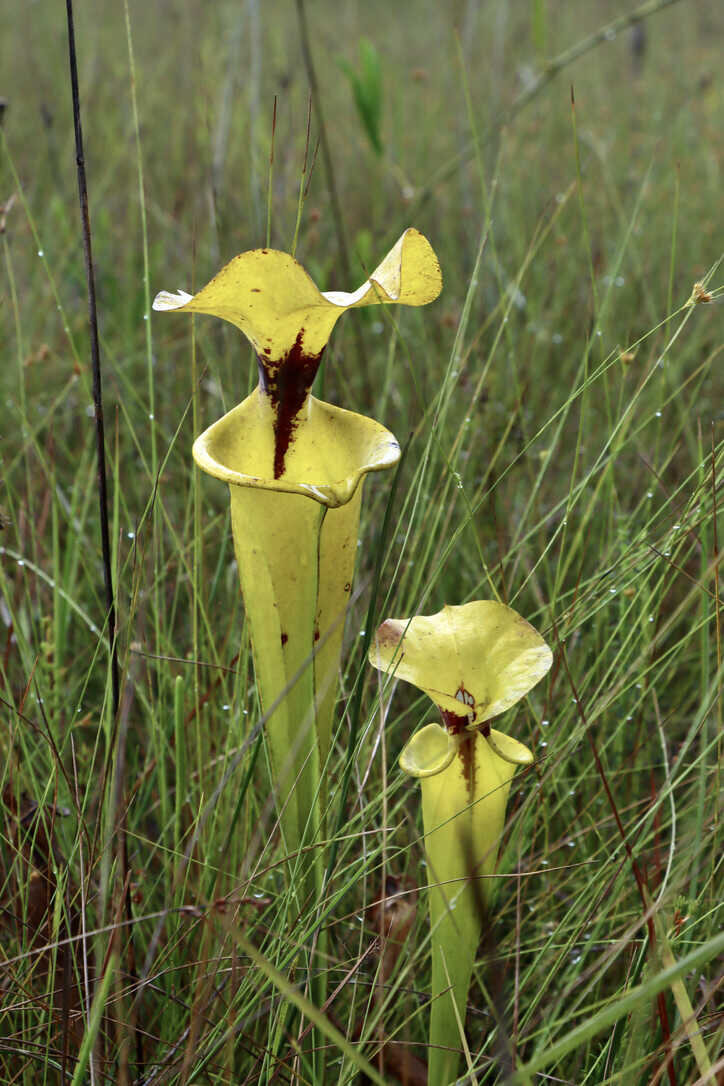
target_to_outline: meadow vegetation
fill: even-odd
[[[724,538],[721,59],[724,12],[713,0],[659,4],[635,27],[615,23],[634,3],[503,2],[311,4],[305,10],[319,90],[305,163],[309,82],[295,5],[272,2],[76,4],[76,28],[100,327],[121,698],[113,715],[101,560],[87,314],[63,5],[37,0],[23,12],[3,2],[18,45],[3,67],[5,108],[0,138],[2,289],[0,612],[0,1080],[4,1083],[319,1083],[317,1045],[325,1044],[324,1083],[425,1081],[430,956],[419,796],[396,762],[413,730],[432,719],[428,700],[411,686],[386,683],[365,661],[370,635],[382,620],[495,597],[527,617],[555,652],[550,675],[495,725],[535,751],[535,765],[515,777],[490,914],[473,972],[466,1022],[468,1082],[714,1083],[724,1064],[721,1000],[721,783],[722,663],[719,555]],[[325,400],[380,420],[404,448],[400,469],[367,481],[326,788],[325,895],[298,915],[289,886],[313,860],[284,854],[278,831],[223,484],[199,474],[190,457],[194,436],[245,396],[256,380],[254,355],[235,329],[216,320],[152,316],[155,291],[199,288],[234,254],[266,244],[289,251],[295,239],[300,180],[305,190],[295,254],[322,289],[354,290],[409,224],[431,239],[445,277],[441,298],[421,310],[377,306],[344,315],[326,352],[314,391]],[[352,278],[345,271],[320,134],[324,122]],[[325,1014],[310,1005],[310,975],[325,973]],[[322,954],[305,956],[320,922],[326,930]],[[566,52],[608,26],[576,60]],[[273,170],[268,166],[276,94]]]

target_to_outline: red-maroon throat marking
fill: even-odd
[[[284,461],[297,424],[297,416],[305,401],[314,381],[324,349],[317,354],[306,354],[303,348],[304,327],[299,332],[294,344],[282,358],[272,363],[268,358],[258,356],[260,386],[269,397],[275,414],[274,425],[275,442],[274,457],[274,479],[280,478],[284,471]]]

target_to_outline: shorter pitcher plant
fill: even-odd
[[[442,1086],[455,1080],[459,1064],[460,1034],[483,918],[490,901],[490,888],[504,826],[507,796],[517,766],[531,764],[534,755],[520,742],[491,728],[489,721],[514,705],[546,674],[552,663],[552,653],[537,631],[512,609],[494,601],[475,601],[462,606],[446,606],[437,615],[387,620],[380,626],[369,655],[372,665],[422,689],[439,708],[443,725],[429,722],[410,739],[400,755],[400,767],[409,775],[420,780],[425,847],[429,880],[428,895],[432,951],[431,1007],[428,1076],[429,1086]]]
[[[409,228],[365,283],[352,293],[320,292],[302,266],[289,254],[269,249],[252,250],[235,257],[197,294],[159,292],[154,301],[155,310],[214,315],[236,325],[250,341],[258,358],[259,383],[251,395],[198,437],[193,447],[194,460],[203,471],[229,484],[233,538],[246,614],[250,629],[257,685],[263,711],[276,801],[288,855],[298,857],[302,844],[319,841],[324,793],[322,773],[329,753],[345,612],[352,589],[363,480],[367,474],[394,466],[401,454],[395,437],[377,422],[317,400],[310,392],[335,321],[348,309],[378,303],[419,306],[434,300],[441,288],[440,268],[431,246],[419,232]],[[320,891],[321,853],[312,879],[294,880],[310,894]]]

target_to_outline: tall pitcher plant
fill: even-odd
[[[320,292],[302,266],[289,254],[268,248],[237,255],[197,294],[159,292],[154,301],[155,310],[215,315],[235,325],[250,340],[258,360],[259,383],[251,394],[203,433],[193,444],[193,457],[202,471],[229,484],[233,539],[252,645],[257,685],[263,711],[276,801],[286,848],[291,855],[318,837],[321,821],[322,774],[329,754],[345,613],[353,581],[363,482],[368,473],[386,469],[398,462],[400,451],[396,438],[376,421],[317,400],[310,392],[326,345],[338,319],[347,309],[379,303],[421,306],[435,299],[441,290],[441,271],[431,246],[419,232],[408,228],[367,281],[354,292]]]
[[[429,880],[428,895],[432,950],[432,963],[428,1071],[428,1086],[443,1086],[454,1081],[459,1067],[460,1035],[474,960],[490,898],[491,877],[495,870],[510,785],[517,767],[532,763],[533,755],[522,743],[492,728],[489,721],[515,704],[545,675],[552,663],[552,653],[538,633],[517,612],[495,601],[475,601],[462,606],[446,606],[437,615],[385,621],[378,629],[369,662],[424,691],[438,707],[442,723],[428,723],[409,740],[400,757],[400,768],[421,783],[424,838]]]

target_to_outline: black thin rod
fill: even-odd
[[[78,185],[87,289],[94,407],[95,411],[99,508],[102,553],[106,600],[107,628],[110,649],[113,719],[117,717],[120,695],[118,658],[116,639],[116,620],[111,562],[105,455],[104,424],[95,285],[87,189],[82,136],[72,0],[66,0],[70,72],[72,95]]]
[[[66,0],[70,74],[72,94],[78,185],[87,289],[94,407],[96,427],[97,471],[101,541],[106,600],[107,625],[111,662],[112,710],[114,729],[119,720],[120,689],[116,629],[116,618],[111,561],[106,472],[104,423],[95,284],[89,211],[83,147],[72,0]],[[135,986],[138,982],[133,941],[133,918],[127,838],[124,819],[120,826],[119,852],[122,860],[122,871],[125,884],[124,897],[126,920],[129,925],[128,972]],[[144,1060],[142,1035],[136,1020],[132,1026],[135,1037],[136,1061],[138,1077],[143,1075]]]

